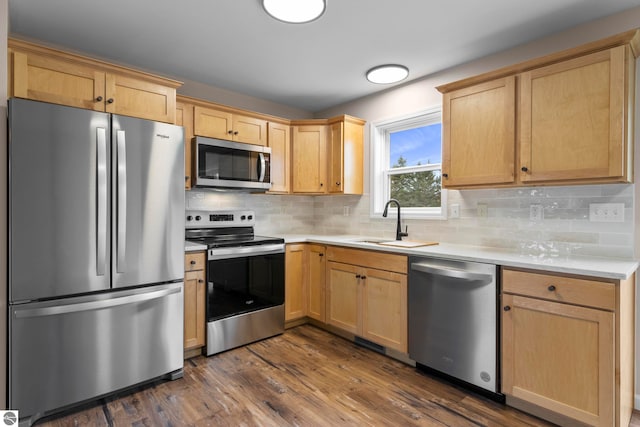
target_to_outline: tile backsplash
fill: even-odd
[[[403,219],[403,226],[409,226],[409,239],[494,247],[517,251],[526,255],[564,257],[571,255],[585,255],[620,258],[632,258],[634,254],[633,220],[634,184],[609,184],[604,185],[574,186],[448,191],[448,211],[454,203],[459,205],[460,217],[438,220]],[[187,209],[219,209],[246,208],[256,210],[256,233],[269,234],[303,234],[308,233],[329,235],[351,234],[394,239],[396,225],[395,218],[370,217],[370,196],[298,196],[260,195],[190,191],[187,195]],[[593,203],[624,203],[624,222],[590,222],[589,205]],[[541,205],[542,219],[530,220],[530,205]],[[487,217],[478,216],[478,204],[487,206]]]

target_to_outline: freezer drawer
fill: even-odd
[[[158,377],[183,367],[183,282],[94,295],[10,306],[10,337],[9,408],[20,410],[20,417],[41,416],[45,413]]]

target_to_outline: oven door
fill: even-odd
[[[284,304],[284,244],[267,244],[253,246],[209,249],[207,276],[207,316],[208,322]]]
[[[270,157],[271,149],[267,147],[201,137],[196,137],[196,186],[245,189],[269,189],[271,185],[270,180]]]

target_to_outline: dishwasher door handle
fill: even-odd
[[[411,269],[420,272],[470,281],[486,281],[491,282],[493,279],[493,275],[489,274],[470,272],[470,271],[444,266],[420,263],[411,263]]]

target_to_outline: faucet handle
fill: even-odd
[[[405,225],[405,231],[400,233],[400,236],[403,237],[407,237],[408,235],[408,225]]]

